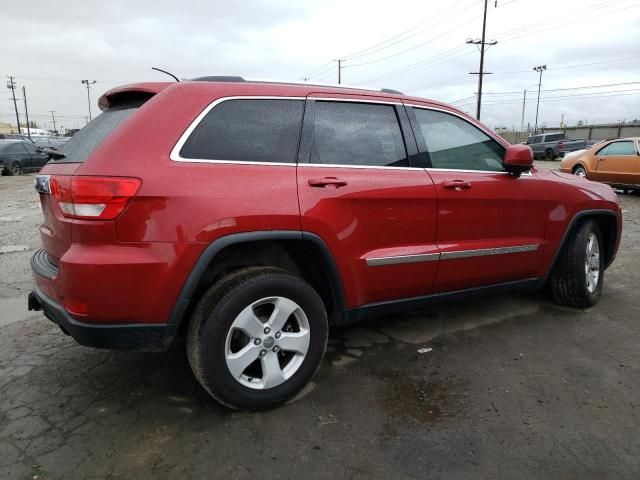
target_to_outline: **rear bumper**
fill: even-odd
[[[30,310],[42,310],[47,318],[61,327],[64,332],[70,335],[81,345],[98,348],[124,350],[147,351],[164,351],[168,349],[176,335],[176,328],[166,324],[92,324],[81,322],[75,319],[59,304],[44,294],[38,287],[34,287],[34,291],[29,294],[28,304]]]

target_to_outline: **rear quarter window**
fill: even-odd
[[[295,163],[303,113],[304,100],[272,99],[234,99],[224,101],[214,106],[202,119],[193,130],[178,153],[182,159],[279,163]]]

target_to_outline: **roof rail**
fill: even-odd
[[[385,88],[374,88],[359,86],[353,86],[341,84],[319,83],[298,82],[290,81],[263,79],[253,79],[236,76],[203,76],[190,79],[191,81],[214,82],[228,82],[232,83],[236,82],[263,83],[289,85],[297,85],[316,86],[340,88],[374,91],[384,93],[403,95],[405,94],[397,90]]]

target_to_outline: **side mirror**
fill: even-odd
[[[533,153],[531,148],[527,145],[515,144],[507,147],[503,161],[503,165],[508,172],[519,174],[519,173],[529,170],[533,165]]]

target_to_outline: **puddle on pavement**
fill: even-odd
[[[421,380],[413,380],[395,376],[387,379],[382,400],[384,409],[390,416],[411,419],[424,423],[436,422],[454,416],[456,402],[451,399],[449,387],[446,383],[428,382]]]
[[[0,327],[8,325],[25,320],[31,316],[33,312],[29,312],[27,308],[27,297],[23,297],[4,299],[0,299]]]

